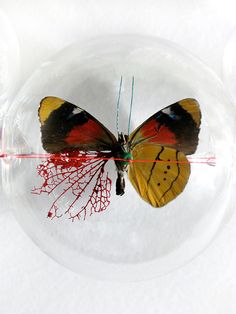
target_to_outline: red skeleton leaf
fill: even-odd
[[[111,189],[112,182],[104,168],[108,160],[104,160],[97,155],[92,157],[84,152],[76,153],[55,154],[37,166],[38,175],[43,179],[42,185],[38,188],[31,189],[33,194],[40,194],[44,193],[48,195],[53,193],[56,197],[51,206],[48,212],[48,217],[51,218],[60,217],[65,214],[73,221],[76,219],[85,219],[89,215],[106,210],[110,203]],[[64,198],[71,199],[65,209],[64,207],[65,202],[62,202]],[[91,193],[86,195],[85,191],[90,191]]]

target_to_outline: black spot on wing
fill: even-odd
[[[180,166],[178,162],[176,163],[178,169],[177,174],[173,181],[171,182],[170,186],[161,197],[159,200],[160,202],[162,198],[164,198],[165,195],[172,189],[173,185],[176,181],[178,178],[180,174]],[[176,160],[178,161],[178,156],[179,152],[177,150],[176,152]]]

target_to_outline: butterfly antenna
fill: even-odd
[[[118,97],[116,109],[117,109],[116,114],[116,124],[117,132],[119,135],[119,115],[120,99],[121,93],[122,83],[123,79],[122,76],[121,76],[119,88],[119,92]]]
[[[130,133],[131,120],[131,116],[133,103],[134,91],[134,75],[132,78],[132,90],[131,95],[130,110],[128,124],[128,137]]]

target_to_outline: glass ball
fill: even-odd
[[[12,202],[16,218],[36,244],[47,254],[63,265],[76,272],[102,279],[117,280],[142,280],[165,274],[185,264],[205,249],[228,219],[233,207],[232,194],[234,158],[235,111],[220,81],[208,67],[183,49],[166,40],[134,35],[119,35],[96,38],[87,42],[75,44],[65,49],[40,66],[28,80],[15,98],[4,121],[4,136],[5,150],[8,155],[4,160],[3,178],[5,191]],[[66,187],[62,185],[59,191],[52,186],[50,194],[33,195],[32,191],[43,185],[43,181],[37,170],[46,162],[43,158],[16,158],[16,154],[30,154],[36,157],[46,153],[42,147],[38,111],[40,100],[46,96],[57,96],[81,107],[94,116],[114,134],[116,134],[116,106],[121,75],[123,79],[120,101],[120,130],[127,133],[128,120],[133,76],[135,80],[131,125],[132,131],[150,116],[168,105],[185,98],[195,98],[200,104],[202,119],[197,151],[191,157],[191,172],[189,180],[184,190],[175,200],[160,208],[154,208],[142,200],[126,177],[126,193],[122,196],[116,196],[114,183],[116,178],[115,161],[109,161],[108,171],[112,181],[110,204],[106,210],[75,219],[68,216],[68,209],[73,202],[73,193],[66,191]],[[59,197],[60,217],[52,217],[49,210]],[[56,179],[56,173],[51,173]]]

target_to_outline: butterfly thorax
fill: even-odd
[[[125,186],[124,173],[128,170],[129,160],[133,158],[132,157],[129,146],[128,140],[128,136],[122,133],[118,133],[118,138],[117,145],[114,146],[113,151],[113,155],[116,160],[115,161],[116,166],[118,175],[116,183],[116,194],[119,195],[123,195],[124,193]]]
[[[119,133],[118,136],[118,140],[116,145],[114,146],[113,151],[113,156],[118,160],[115,160],[116,165],[118,169],[119,170],[126,171],[129,163],[129,160],[133,158],[132,157],[129,146],[128,140],[128,136],[123,134],[124,133]]]

